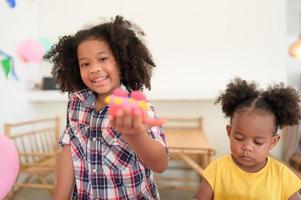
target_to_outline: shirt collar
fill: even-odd
[[[95,95],[92,90],[85,88],[87,89],[83,89],[78,91],[73,94],[73,95],[81,101],[82,101],[84,106],[86,107],[90,107],[95,106],[95,97],[96,99]]]

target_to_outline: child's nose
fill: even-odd
[[[96,73],[98,73],[103,70],[102,69],[101,65],[97,63],[93,63],[91,66],[90,71],[91,74]]]
[[[251,142],[245,142],[242,146],[242,150],[245,151],[252,151],[252,146]]]

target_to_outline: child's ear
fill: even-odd
[[[230,126],[232,125],[227,125],[226,128],[228,137],[230,137],[232,127]]]
[[[280,139],[280,135],[278,134],[277,134],[272,137],[272,141],[270,146],[270,150],[272,150],[278,143]]]

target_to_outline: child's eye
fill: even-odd
[[[88,67],[89,63],[82,63],[80,66],[84,68]]]
[[[240,138],[236,137],[234,138],[238,141],[243,141],[243,138]]]
[[[99,61],[102,62],[103,62],[109,58],[105,57],[102,57],[104,58],[100,58]]]
[[[257,145],[262,145],[264,143],[255,141],[254,143]]]

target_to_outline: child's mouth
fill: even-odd
[[[245,155],[241,156],[240,155],[241,159],[249,161],[253,160],[251,157],[247,156],[243,156]]]
[[[102,76],[104,77],[100,77],[91,81],[94,83],[97,83],[105,80],[109,77],[107,76]]]

